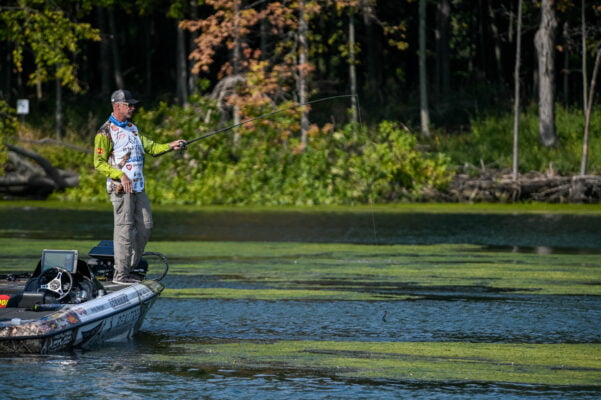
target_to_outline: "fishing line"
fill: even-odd
[[[236,124],[208,132],[196,138],[186,141],[185,140],[184,148],[193,143],[201,140],[236,128],[245,124],[271,116],[282,112],[316,103],[342,98],[354,98],[356,102],[358,122],[359,127],[364,130],[361,108],[358,95],[354,94],[342,94],[318,99],[303,103],[297,103],[291,106],[279,109],[248,119]],[[377,243],[377,233],[375,217],[375,213],[373,197],[373,193],[369,193],[368,196],[370,205],[372,229],[375,243]],[[152,156],[156,157],[170,152],[174,149],[170,149]]]
[[[261,119],[289,110],[305,106],[316,103],[335,99],[339,98],[354,97],[358,97],[357,95],[349,94],[345,94],[343,95],[339,95],[322,98],[307,102],[303,103],[297,103],[291,106],[283,108],[248,119],[236,124],[232,125],[212,131],[193,139],[186,141],[185,142],[184,146],[188,146],[190,144],[217,134],[234,129],[238,127],[257,120]],[[170,152],[174,149],[170,149],[152,156],[157,157]]]
[[[368,195],[371,213],[372,230],[373,232],[374,242],[376,245],[378,240],[377,233],[375,217],[375,213],[373,197],[373,192],[370,191]],[[359,97],[356,95],[350,95],[355,97],[356,104],[357,108],[358,123],[362,130],[364,130],[361,109],[359,101]],[[369,140],[369,137],[366,138]]]

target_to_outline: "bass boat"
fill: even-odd
[[[69,350],[73,348],[91,348],[102,342],[120,340],[133,336],[140,328],[147,312],[165,287],[160,281],[166,276],[169,267],[166,257],[159,253],[147,252],[134,271],[142,280],[125,286],[112,283],[114,261],[112,241],[102,241],[87,254],[91,257],[86,261],[79,259],[77,250],[43,250],[42,255],[33,273],[0,274],[0,353],[47,353]],[[155,257],[161,261],[160,274],[151,280],[148,276],[148,259]]]

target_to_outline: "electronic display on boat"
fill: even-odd
[[[78,256],[78,250],[49,250],[45,249],[43,251],[41,263],[41,273],[52,268],[59,267],[65,269],[71,273],[75,273],[76,271]]]

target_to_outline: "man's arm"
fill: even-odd
[[[109,139],[103,134],[99,132],[95,135],[94,156],[94,166],[96,170],[105,176],[114,179],[120,179],[124,173],[122,171],[113,167],[108,163],[108,159],[109,155],[112,150],[112,145]]]
[[[143,136],[140,136],[145,152],[153,155],[165,152],[172,149],[176,150],[181,149],[185,149],[186,141],[179,139],[169,143],[158,144],[147,138]]]

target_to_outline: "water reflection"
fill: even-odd
[[[145,329],[153,333],[184,340],[313,340],[380,341],[402,342],[413,341],[507,343],[601,343],[601,303],[596,297],[562,296],[535,296],[521,295],[504,301],[442,300],[429,299],[414,301],[374,302],[325,301],[315,302],[288,301],[210,300],[187,300],[161,299],[145,324]],[[187,310],[197,310],[191,315]]]
[[[586,249],[601,249],[601,215],[537,214],[458,214],[390,212],[337,212],[315,211],[251,211],[230,209],[226,210],[170,211],[155,211],[155,228],[152,240],[254,241],[333,242],[380,244],[414,244],[465,243],[522,248]],[[9,237],[70,239],[89,239],[110,238],[112,234],[112,211],[69,210],[42,208],[0,208],[0,236]]]

